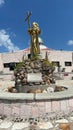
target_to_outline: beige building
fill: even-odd
[[[57,66],[55,70],[55,72],[61,72],[65,74],[63,75],[67,75],[67,73],[69,73],[73,72],[73,52],[71,51],[55,50],[47,48],[49,47],[44,46],[42,41],[41,39],[40,46],[40,52],[41,58],[45,58],[46,51],[48,55],[48,59],[52,62],[57,64]],[[8,73],[12,72],[14,68],[14,64],[18,63],[18,62],[22,61],[22,59],[23,55],[25,59],[29,57],[30,51],[29,47],[28,49],[27,47],[26,49],[18,51],[19,52],[15,52],[1,53],[0,56],[0,72]]]

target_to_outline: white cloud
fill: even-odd
[[[0,0],[0,6],[5,3],[5,0]]]
[[[69,40],[68,43],[68,45],[73,45],[73,40]]]
[[[15,46],[13,42],[11,41],[10,36],[6,31],[7,30],[2,29],[1,31],[0,29],[0,46],[3,46],[8,49],[9,52],[14,51],[18,51],[20,49],[16,46]]]

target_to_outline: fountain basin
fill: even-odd
[[[57,83],[57,84],[66,86],[68,89],[64,91],[59,92],[45,93],[15,93],[1,92],[0,95],[0,114],[4,114],[8,116],[14,115],[15,114],[23,118],[27,117],[31,117],[31,116],[35,117],[41,115],[39,114],[43,114],[53,111],[55,112],[60,111],[66,111],[70,108],[73,107],[73,86],[72,88],[73,81],[70,81],[70,83],[67,81],[62,81],[62,80]]]

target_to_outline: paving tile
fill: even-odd
[[[0,124],[0,130],[11,130],[12,122],[4,121]]]

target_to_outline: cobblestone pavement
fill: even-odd
[[[24,118],[23,119],[20,117],[16,117],[18,116],[14,115],[10,117],[8,117],[4,115],[0,115],[0,130],[63,130],[61,129],[60,128],[62,124],[65,125],[69,125],[67,126],[71,128],[67,130],[73,130],[73,113],[72,109],[70,110],[69,111],[65,113],[61,112],[53,112],[47,113],[44,115],[39,115],[39,117],[35,117],[34,119],[34,117]]]

